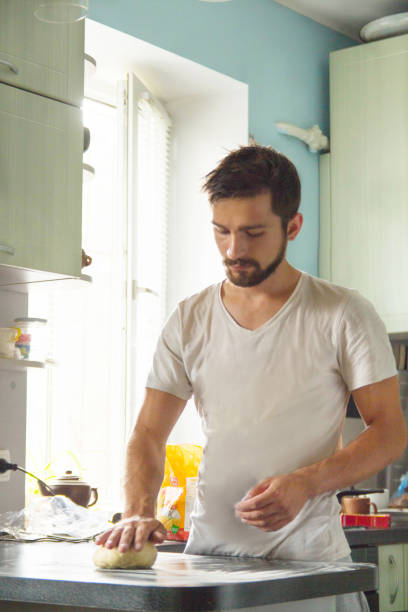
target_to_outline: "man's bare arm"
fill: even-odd
[[[124,489],[125,493],[125,505],[123,520],[96,538],[96,544],[102,544],[107,548],[118,547],[121,552],[126,551],[133,545],[136,550],[140,550],[147,539],[157,543],[163,541],[166,533],[164,527],[155,517],[155,509],[157,497],[164,475],[165,451],[168,437],[185,406],[186,401],[171,394],[153,389],[147,389],[144,402],[127,447]]]
[[[360,435],[346,446],[324,461],[317,465],[315,470],[311,467],[310,472],[314,495],[328,491],[336,490],[357,483],[375,474],[394,461],[404,452],[407,444],[407,429],[400,403],[398,380],[396,376],[353,391],[352,395],[366,428]],[[307,476],[309,469],[305,467]]]
[[[236,515],[243,521],[266,531],[277,530],[289,523],[299,512],[307,500],[320,494],[346,487],[361,481],[376,473],[395,460],[403,453],[407,443],[407,430],[400,404],[398,382],[397,377],[392,377],[377,383],[372,384],[353,391],[353,397],[367,428],[354,440],[343,448],[337,450],[325,460],[299,469],[289,474],[265,479],[250,491],[244,500],[236,505]]]

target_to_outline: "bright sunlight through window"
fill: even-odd
[[[29,295],[29,315],[48,319],[49,357],[55,364],[28,373],[27,469],[46,480],[70,470],[98,489],[98,508],[114,512],[122,510],[121,482],[125,445],[140,406],[152,354],[165,313],[167,209],[167,157],[169,133],[169,120],[163,109],[141,88],[137,97],[129,96],[132,108],[122,99],[117,107],[93,100],[85,100],[83,108],[84,125],[90,129],[91,141],[83,161],[95,168],[95,179],[83,183],[83,247],[93,263],[82,272],[92,277],[92,284],[78,282],[76,287],[37,291]],[[27,496],[35,494],[37,484],[34,479],[27,479]],[[128,164],[132,153],[135,165]]]

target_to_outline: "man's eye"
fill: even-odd
[[[255,233],[247,232],[247,235],[253,238],[259,237],[265,234],[264,233],[264,232]]]
[[[224,235],[228,234],[229,232],[228,230],[216,227],[214,228],[217,233]]]

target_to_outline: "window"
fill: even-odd
[[[131,280],[128,303],[130,307],[127,324],[130,341],[128,362],[130,367],[127,389],[127,424],[133,423],[144,396],[145,381],[150,367],[152,354],[166,313],[167,255],[167,233],[168,221],[167,217],[170,129],[171,124],[169,116],[159,102],[150,95],[132,74],[128,76],[129,109],[138,108],[129,118],[128,133],[128,150],[129,196],[134,205],[130,208],[134,215],[129,224],[129,257],[130,267],[129,276]]]
[[[40,476],[58,475],[67,469],[79,474],[99,491],[99,507],[114,511],[121,510],[121,482],[125,445],[137,415],[152,354],[165,312],[167,209],[167,158],[170,122],[166,112],[133,75],[129,75],[128,82],[119,84],[116,104],[88,98],[83,102],[84,125],[90,129],[91,141],[89,149],[84,155],[84,162],[95,168],[95,179],[83,183],[83,247],[93,261],[83,272],[92,276],[91,286],[37,292],[29,296],[29,315],[47,318],[50,335],[50,352],[55,364],[42,371],[30,371],[28,376],[27,469]],[[29,495],[35,488],[35,480],[27,483]]]

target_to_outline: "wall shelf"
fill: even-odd
[[[46,272],[24,269],[0,264],[0,290],[16,291],[22,293],[28,293],[34,290],[43,289],[47,290],[54,289],[79,289],[89,286],[92,282],[92,277],[86,274],[82,274],[77,277],[67,276]]]
[[[27,368],[31,367],[38,368],[44,368],[47,364],[44,362],[28,360],[20,359],[18,360],[16,359],[0,358],[0,370],[17,371],[23,371]]]

